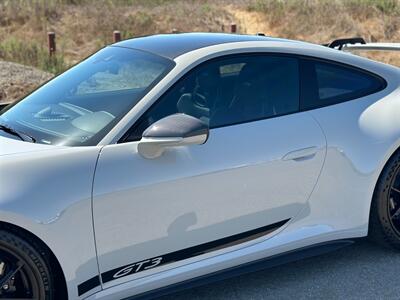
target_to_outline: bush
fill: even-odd
[[[58,74],[64,71],[67,67],[64,58],[61,54],[57,54],[52,56],[49,55],[48,50],[42,47],[38,44],[34,42],[27,42],[23,41],[13,38],[8,38],[0,43],[0,58],[4,60],[17,62],[23,64],[32,66],[46,71],[54,74]]]

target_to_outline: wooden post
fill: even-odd
[[[56,36],[55,32],[48,32],[48,41],[49,55],[51,56],[55,54],[56,50]]]
[[[114,43],[120,42],[121,40],[121,32],[119,31],[114,31],[113,34],[113,39]]]
[[[237,31],[237,27],[236,23],[233,23],[230,25],[231,33],[236,33]]]

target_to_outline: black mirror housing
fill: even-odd
[[[209,129],[207,124],[200,120],[196,118],[185,114],[179,113],[172,115],[168,116],[154,123],[148,128],[144,132],[142,136],[146,138],[166,138],[173,137],[186,138],[203,135],[209,135]]]
[[[207,124],[197,118],[184,114],[175,114],[166,117],[152,124],[149,128],[145,130],[138,145],[138,151],[144,158],[153,159],[162,155],[166,148],[191,145],[199,145],[203,144],[207,141],[209,134],[209,129]]]

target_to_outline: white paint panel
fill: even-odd
[[[317,124],[306,112],[282,117],[212,130],[209,139],[206,144],[199,146],[190,146],[171,149],[158,159],[147,160],[137,153],[137,142],[103,147],[98,163],[94,187],[94,213],[98,255],[101,273],[124,265],[229,236],[277,222],[295,216],[304,208],[322,167],[325,154],[325,138]],[[287,153],[309,147],[316,147],[316,153],[303,160],[282,160]],[[120,282],[151,273],[158,272],[157,268],[118,280]],[[161,269],[174,267],[173,263]]]

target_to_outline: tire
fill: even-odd
[[[400,191],[400,151],[397,151],[389,160],[381,174],[375,189],[371,206],[369,228],[369,238],[373,241],[381,245],[398,250],[400,250],[400,215],[398,218],[396,212],[400,212],[400,193],[395,190]]]
[[[0,299],[5,298],[9,299],[18,298],[34,298],[42,300],[50,300],[54,299],[54,287],[50,265],[47,260],[45,251],[41,249],[32,241],[25,240],[7,231],[0,230],[0,282],[4,279],[9,278],[13,271],[18,270],[13,277],[14,279],[9,280],[0,287]]]

